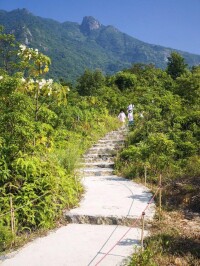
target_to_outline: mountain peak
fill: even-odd
[[[85,16],[83,19],[81,26],[81,29],[83,32],[90,33],[91,31],[99,29],[101,27],[101,23],[93,17],[91,16]]]
[[[31,14],[32,16],[32,14],[28,9],[24,8],[20,9],[21,8],[16,8],[18,9],[15,9],[9,12],[16,13],[17,12],[22,14],[23,15],[27,15]]]

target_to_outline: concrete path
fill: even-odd
[[[152,196],[146,187],[117,176],[113,174],[114,157],[119,149],[123,146],[126,131],[121,129],[108,134],[90,149],[84,157],[84,166],[81,171],[83,185],[85,186],[85,193],[80,206],[65,213],[65,217],[69,224],[49,233],[46,237],[39,238],[31,242],[18,251],[0,258],[2,262],[0,265],[5,266],[93,266],[97,265],[106,266],[110,266],[125,265],[128,257],[140,246],[141,230],[141,225],[140,218],[142,213]],[[152,220],[155,213],[155,205],[151,204],[145,211],[145,224]],[[149,234],[145,229],[145,235]]]

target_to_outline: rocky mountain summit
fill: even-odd
[[[83,32],[90,33],[90,31],[99,29],[101,27],[101,23],[94,18],[95,17],[89,16],[85,16],[83,19],[82,24],[80,26],[81,31]]]

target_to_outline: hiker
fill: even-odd
[[[129,104],[127,108],[128,116],[128,122],[129,120],[128,125],[130,126],[134,124],[134,119],[133,114],[134,104]]]
[[[132,110],[128,110],[128,122],[129,120],[128,125],[130,126],[134,124],[133,111]]]
[[[127,108],[128,113],[129,111],[133,111],[134,107],[134,104],[129,104]]]
[[[126,120],[126,115],[122,109],[121,109],[119,114],[118,117],[118,118],[124,127]]]

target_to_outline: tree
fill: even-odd
[[[120,72],[116,74],[115,79],[115,83],[119,89],[120,90],[122,91],[126,89],[130,89],[135,87],[137,82],[137,79],[136,75],[130,73]]]
[[[194,68],[193,69],[190,73],[189,71],[183,75],[181,77],[177,78],[176,83],[177,84],[175,92],[183,98],[188,105],[190,105],[190,109],[195,109],[195,106],[198,110],[199,108],[200,88],[200,68],[199,66]]]
[[[21,59],[20,66],[20,70],[24,72],[24,75],[34,78],[36,77],[40,77],[47,73],[49,70],[49,66],[51,63],[51,62],[50,58],[43,54],[38,51],[38,49],[28,48],[24,45],[21,45],[19,46],[20,50],[18,51],[18,55]]]
[[[78,79],[78,82],[77,89],[80,95],[85,96],[97,96],[102,87],[105,85],[105,78],[101,71],[99,70],[94,70],[96,71],[85,70],[84,74]]]
[[[13,34],[4,34],[3,31],[4,30],[3,26],[0,26],[0,67],[4,70],[9,73],[13,73],[14,67],[14,62],[16,62],[17,51],[19,44],[17,43]]]
[[[187,66],[187,65],[184,60],[184,59],[181,55],[176,52],[172,52],[170,56],[169,58],[168,56],[168,60],[166,72],[175,80],[176,78],[181,76],[182,74],[186,72]]]

